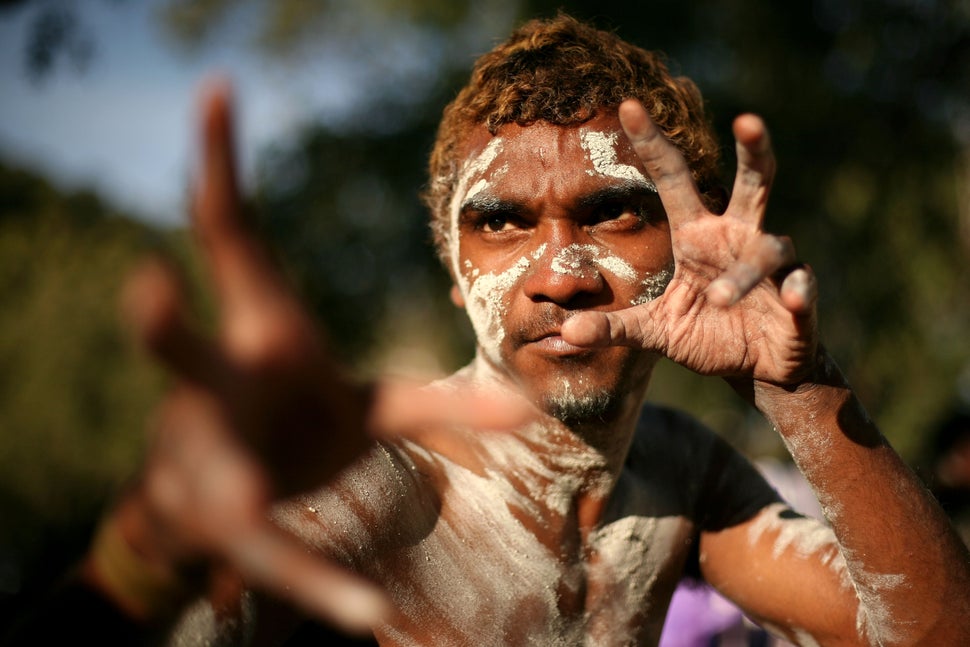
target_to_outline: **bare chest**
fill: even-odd
[[[398,609],[398,616],[377,632],[384,644],[407,645],[652,645],[658,640],[668,602],[688,552],[692,525],[681,516],[655,516],[638,507],[635,497],[626,497],[604,522],[588,533],[580,533],[573,518],[568,497],[558,500],[555,492],[532,489],[501,477],[456,470],[448,475],[452,486],[441,500],[433,527],[420,540],[395,547],[376,557],[369,573],[387,587]]]

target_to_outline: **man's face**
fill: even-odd
[[[566,420],[602,417],[630,398],[640,399],[656,357],[623,347],[589,350],[568,345],[558,334],[564,319],[581,310],[617,310],[650,300],[662,293],[674,270],[667,220],[658,196],[612,111],[579,126],[562,127],[540,122],[527,127],[506,124],[493,138],[483,126],[475,130],[464,143],[464,165],[450,208],[449,252],[456,283],[451,295],[457,304],[466,308],[475,330],[481,354],[492,364],[515,381],[548,412]]]

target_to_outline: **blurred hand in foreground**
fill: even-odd
[[[218,613],[237,604],[242,583],[284,598],[348,631],[363,631],[387,610],[380,590],[314,555],[268,520],[267,513],[272,501],[323,484],[370,447],[374,440],[451,425],[501,429],[523,423],[532,410],[511,393],[442,392],[391,380],[360,386],[343,377],[313,322],[244,221],[234,157],[230,92],[226,82],[211,82],[203,93],[201,128],[202,154],[194,201],[193,225],[209,269],[220,312],[217,338],[207,339],[189,326],[178,282],[170,268],[157,261],[148,263],[130,279],[123,306],[138,338],[175,376],[177,384],[161,406],[153,425],[151,447],[142,474],[108,519],[141,564],[157,575],[152,579],[163,598],[184,585],[188,593],[208,592]],[[96,557],[85,564],[92,578],[134,617],[151,618],[158,593],[132,595],[130,585],[115,586]]]

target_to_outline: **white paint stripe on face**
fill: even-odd
[[[611,273],[619,279],[631,283],[637,280],[637,272],[631,264],[600,246],[589,244],[571,244],[558,252],[552,259],[551,268],[554,272],[579,278],[587,277],[589,271],[595,271],[597,266]],[[639,305],[654,300],[663,294],[673,275],[673,266],[659,271],[646,274],[640,283],[640,292],[630,301],[630,305]]]
[[[465,296],[465,308],[476,334],[479,345],[490,360],[496,364],[500,364],[500,346],[506,335],[503,319],[507,309],[508,294],[532,263],[529,257],[522,256],[518,261],[505,271],[497,273],[478,274],[477,268],[471,271],[476,275],[473,282],[460,274],[457,275],[459,286]]]
[[[486,189],[489,185],[489,180],[483,177],[478,180],[473,186],[469,187],[469,183],[475,176],[483,174],[501,152],[503,148],[503,140],[499,137],[494,137],[477,156],[466,160],[455,188],[449,208],[450,222],[449,232],[446,239],[452,263],[452,269],[456,277],[460,275],[459,258],[459,221],[461,205],[465,203],[470,195],[475,195]],[[507,165],[499,169],[496,174],[507,172]]]
[[[597,172],[601,175],[646,185],[649,190],[656,192],[656,185],[644,175],[640,170],[633,166],[619,162],[616,148],[619,136],[618,132],[604,132],[581,129],[580,133],[581,145],[588,155],[594,170],[586,171],[591,175]]]
[[[551,269],[557,273],[581,278],[586,276],[586,272],[597,266],[608,271],[622,280],[632,282],[636,280],[637,276],[635,269],[627,262],[619,257],[612,254],[604,248],[596,245],[573,243],[561,249],[553,258],[551,262]]]

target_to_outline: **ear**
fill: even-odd
[[[452,302],[456,307],[461,308],[465,308],[465,301],[463,296],[460,290],[456,284],[452,284],[450,291],[450,298]]]

